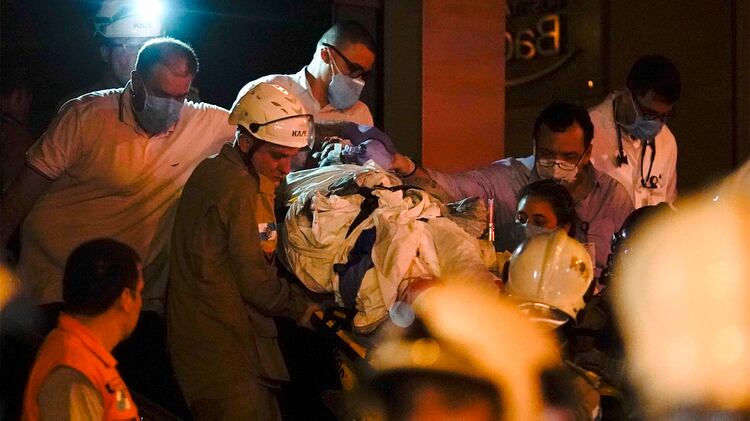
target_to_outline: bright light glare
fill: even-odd
[[[136,4],[136,9],[138,14],[156,19],[159,19],[162,15],[164,13],[165,7],[163,3],[157,0],[139,0]]]

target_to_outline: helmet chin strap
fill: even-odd
[[[249,168],[253,169],[252,160],[253,156],[266,142],[253,136],[246,133],[242,133],[243,137],[246,138],[249,143],[249,147],[247,152],[245,153],[238,147],[243,157],[243,160],[248,167]]]
[[[251,139],[250,147],[247,154],[248,158],[248,159],[254,155],[266,142],[260,139],[254,138]]]

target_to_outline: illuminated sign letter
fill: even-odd
[[[539,35],[538,39],[536,41],[536,49],[541,56],[549,56],[557,54],[560,52],[560,38],[561,32],[559,15],[547,15],[540,19],[537,24],[537,28]]]
[[[533,41],[535,39],[535,35],[532,30],[528,29],[529,30],[519,31],[516,37],[515,43],[516,45],[515,50],[516,58],[520,58],[526,60],[530,60],[534,58],[536,54],[536,50],[535,45]]]

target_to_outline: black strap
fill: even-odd
[[[381,186],[375,186],[374,188],[360,187],[357,189],[356,194],[360,194],[364,199],[360,206],[360,211],[353,221],[348,230],[346,236],[347,239],[352,231],[360,224],[369,217],[376,208],[377,210],[379,198],[371,192],[375,190],[404,191],[411,187],[404,185],[400,185],[398,186],[389,187]]]

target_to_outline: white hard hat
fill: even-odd
[[[655,414],[699,407],[717,410],[750,410],[750,255],[750,199],[746,192],[728,191],[717,202],[709,194],[682,200],[679,211],[646,221],[626,260],[619,260],[611,285],[615,311],[623,334],[631,377],[641,393],[649,410]]]
[[[151,10],[145,9],[134,0],[104,0],[94,19],[95,35],[100,35],[106,38],[144,38],[157,37],[163,35],[163,26],[161,20],[160,14],[154,5],[150,4]]]
[[[255,137],[267,142],[283,146],[298,148],[308,146],[314,138],[314,125],[312,115],[307,114],[304,107],[298,98],[279,85],[263,82],[253,86],[243,88],[237,98],[232,107],[229,119],[229,124],[243,126]]]
[[[543,371],[559,363],[559,354],[555,340],[546,332],[533,325],[512,305],[497,294],[490,294],[486,288],[473,284],[448,283],[439,285],[422,292],[414,304],[415,313],[429,335],[428,337],[417,337],[407,329],[399,329],[388,325],[383,340],[377,344],[369,357],[373,368],[379,373],[420,370],[451,373],[471,378],[478,378],[492,382],[499,391],[503,409],[503,419],[512,420],[540,419],[542,409],[541,384],[540,377]]]
[[[582,245],[559,228],[551,233],[534,236],[516,249],[510,259],[509,276],[505,291],[509,297],[522,303],[519,307],[524,310],[537,321],[548,322],[553,325],[561,325],[566,318],[555,317],[554,310],[559,310],[574,320],[584,305],[583,297],[594,278],[594,270],[590,255]]]

